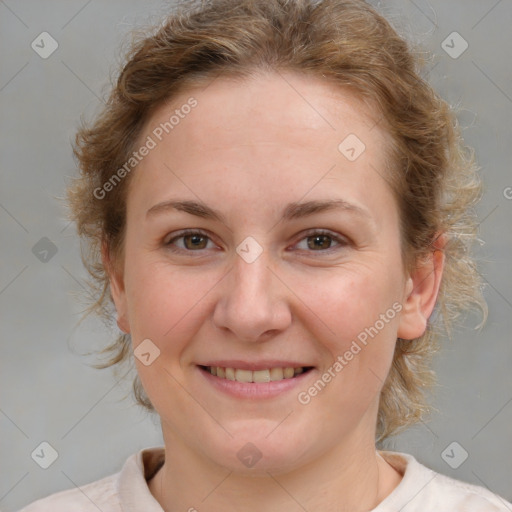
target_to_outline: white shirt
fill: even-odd
[[[403,476],[400,484],[371,512],[512,512],[512,504],[484,488],[453,479],[435,472],[422,465],[411,455],[397,452],[379,451],[383,458]],[[151,493],[147,483],[162,464],[165,450],[161,447],[144,449],[128,458],[120,472],[84,486],[56,493],[47,497],[36,501],[24,508],[19,512],[108,512],[164,512]]]

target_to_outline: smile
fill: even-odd
[[[229,367],[226,360],[223,366],[218,366],[223,363],[219,361],[209,365],[195,365],[200,375],[209,388],[235,399],[251,400],[274,399],[299,388],[306,386],[306,382],[313,378],[317,368],[310,366],[301,366],[297,363],[280,367],[278,362],[261,362],[252,364],[239,362],[235,365],[233,360]],[[246,366],[241,368],[236,366]]]
[[[252,371],[250,370],[230,367],[208,366],[201,366],[199,367],[217,378],[246,383],[262,383],[278,381],[294,378],[294,377],[310,370],[312,367],[276,367]]]

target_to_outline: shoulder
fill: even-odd
[[[130,456],[126,461],[121,471],[97,481],[72,489],[56,493],[42,499],[35,501],[18,512],[99,512],[122,512],[143,510],[147,512],[156,511],[161,512],[158,502],[153,498],[146,481],[158,470],[164,459],[164,450],[161,446],[144,449]]]
[[[419,463],[412,455],[395,452],[381,452],[382,456],[403,475],[402,481],[398,486],[381,504],[374,512],[391,510],[390,506],[394,507],[400,505],[399,509],[405,512],[436,512],[440,510],[449,510],[453,512],[512,512],[512,504],[485,488],[454,479],[436,472]]]
[[[440,496],[444,497],[445,501],[452,502],[462,510],[470,512],[512,512],[512,504],[483,487],[471,484],[451,478],[441,474],[436,473],[436,481],[435,486],[439,491]]]
[[[441,474],[435,473],[436,475],[434,487],[437,489],[438,496],[444,500],[444,503],[448,502],[458,506],[460,510],[471,512],[512,512],[512,505],[497,495],[485,488],[456,480]]]
[[[116,487],[118,473],[80,487],[59,492],[33,502],[18,512],[97,512],[99,508],[103,512],[120,512],[119,499]]]

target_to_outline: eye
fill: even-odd
[[[168,240],[164,240],[164,245],[172,251],[177,252],[198,252],[204,249],[210,248],[212,247],[208,247],[208,242],[212,243],[209,236],[205,232],[194,230],[185,230]]]
[[[313,230],[306,234],[295,247],[299,247],[299,250],[304,250],[308,252],[327,252],[347,246],[349,243],[347,239],[341,236],[335,234],[329,231],[321,230]],[[333,242],[337,245],[333,247]]]
[[[305,235],[294,247],[301,251],[312,252],[329,252],[349,245],[349,241],[344,237],[325,230],[312,230]],[[186,230],[177,234],[164,242],[165,247],[174,252],[201,252],[202,250],[214,248],[215,244],[211,240],[207,233],[197,230]]]

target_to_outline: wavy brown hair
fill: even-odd
[[[481,282],[471,251],[477,228],[474,206],[480,197],[480,183],[472,152],[463,143],[455,114],[421,76],[418,54],[393,28],[388,21],[362,0],[211,0],[180,2],[161,25],[133,40],[124,65],[102,110],[89,126],[82,126],[77,134],[74,149],[81,173],[68,190],[68,198],[72,217],[83,240],[83,259],[91,278],[91,311],[98,312],[110,324],[115,317],[106,270],[102,264],[101,247],[105,247],[115,265],[122,262],[129,174],[100,199],[96,192],[131,158],[142,128],[155,109],[181,92],[212,80],[220,74],[245,79],[262,70],[299,72],[347,88],[372,107],[393,141],[385,176],[394,192],[400,213],[404,268],[413,266],[420,258],[433,250],[433,241],[443,232],[448,240],[444,248],[446,262],[435,315],[429,320],[425,334],[414,340],[397,340],[393,363],[381,393],[377,427],[377,442],[420,420],[428,409],[424,393],[435,381],[431,365],[441,332],[450,333],[450,328],[464,310],[477,305],[486,317],[486,308],[481,291]],[[104,367],[132,359],[130,335],[122,334],[103,351],[108,360],[96,366]],[[152,406],[136,376],[133,387],[137,401],[151,410]]]

